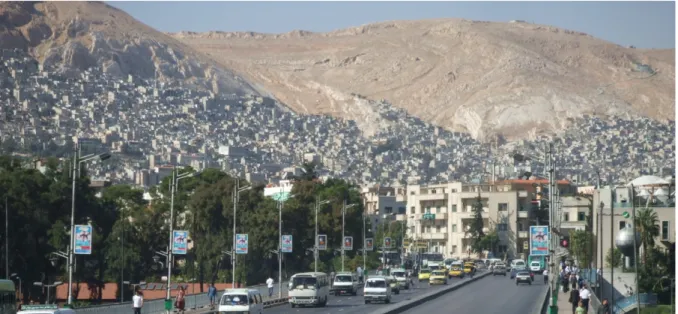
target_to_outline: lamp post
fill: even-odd
[[[278,290],[279,298],[282,298],[282,211],[285,201],[290,198],[294,197],[294,195],[290,195],[284,192],[282,192],[277,195],[278,206],[279,212],[279,244],[277,252],[278,258],[279,273],[278,280]]]
[[[239,194],[244,191],[251,189],[251,186],[247,186],[240,188],[239,186],[240,182],[237,178],[233,191],[233,239],[231,259],[232,259],[232,284],[235,289],[235,282],[236,260],[236,230],[237,224],[236,226],[237,216],[237,204],[239,200]]]
[[[123,286],[120,287],[124,287],[124,285],[129,285],[132,287],[132,291],[135,292],[135,287],[142,285],[146,285],[146,281],[142,281],[136,284],[134,284],[129,281],[122,281]],[[121,303],[124,302],[124,288],[122,288],[121,291]]]
[[[344,200],[342,208],[342,237],[341,254],[342,272],[344,271],[345,251],[345,216],[346,210],[353,207],[357,205],[358,204],[352,204],[348,205],[346,204],[346,200]]]
[[[169,242],[167,254],[167,266],[168,270],[167,281],[166,298],[167,300],[171,299],[171,280],[173,261],[172,251],[173,245],[174,211],[174,201],[176,190],[177,190],[178,182],[182,179],[193,177],[199,174],[201,172],[190,172],[179,174],[175,167],[172,172],[172,178],[170,184],[171,193],[170,206],[169,236]]]
[[[318,239],[318,211],[320,206],[323,205],[330,203],[330,201],[328,200],[320,201],[316,200],[315,213],[315,230],[314,261],[314,272],[317,272],[318,254],[319,256],[318,244],[319,246]],[[343,238],[342,241],[343,243]]]
[[[60,281],[57,281],[50,285],[51,284],[45,284],[41,282],[34,282],[34,285],[47,288],[47,299],[46,304],[50,304],[51,300],[51,294],[50,288],[53,288],[62,284],[64,283]]]
[[[72,172],[72,197],[70,227],[70,243],[68,255],[68,297],[67,304],[72,304],[73,263],[74,257],[74,245],[75,221],[76,187],[79,167],[83,163],[95,160],[105,161],[111,157],[110,153],[92,154],[84,156],[80,156],[80,152],[79,145],[74,145]]]

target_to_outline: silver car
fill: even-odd
[[[516,275],[516,285],[518,285],[521,283],[528,283],[530,286],[532,282],[532,280],[529,272],[525,271],[519,271]]]
[[[492,268],[492,272],[493,276],[500,275],[506,276],[506,268],[504,264],[494,264]]]

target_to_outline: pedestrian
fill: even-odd
[[[137,289],[135,292],[135,294],[133,297],[133,302],[134,314],[141,314],[141,310],[143,306],[143,296],[141,295],[141,291]]]
[[[208,294],[210,302],[210,306],[213,310],[214,309],[216,296],[217,294],[217,290],[213,282],[208,289]]]
[[[586,285],[583,285],[583,286],[579,292],[580,298],[586,311],[588,314],[589,304],[591,293],[588,289]]]
[[[563,292],[567,293],[569,290],[569,274],[568,276],[567,272],[563,278]]]
[[[273,294],[274,285],[274,281],[270,276],[266,281],[266,282],[268,289],[268,294],[269,298],[271,298]]]
[[[577,289],[577,276],[573,273],[572,273],[569,278],[569,280],[571,284],[572,289],[575,290]]]
[[[548,282],[548,269],[545,269],[543,273],[544,284],[547,284]]]
[[[358,275],[359,279],[359,282],[362,283],[363,283],[363,271],[361,267],[359,266],[358,266],[356,271]]]
[[[596,314],[611,314],[611,312],[609,302],[607,298],[604,298],[601,305],[598,309],[598,313]]]
[[[179,289],[175,302],[175,306],[181,314],[185,312],[185,290],[184,286],[180,286]]]
[[[578,290],[572,290],[570,293],[568,301],[572,306],[572,313],[575,314],[577,307],[580,303],[580,299],[579,292]]]
[[[578,306],[575,310],[574,314],[586,314],[587,312],[585,308],[584,307],[583,302],[580,301],[578,304]]]

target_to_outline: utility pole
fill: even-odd
[[[237,179],[234,185],[233,196],[233,239],[231,259],[232,259],[232,288],[235,288],[235,284],[236,258],[236,227],[237,209],[236,211],[237,203],[237,199],[239,187],[239,179]]]
[[[167,300],[171,299],[171,286],[172,264],[173,258],[172,254],[173,242],[173,233],[174,211],[174,201],[176,177],[176,167],[174,167],[172,172],[172,176],[170,184],[171,185],[170,189],[171,191],[170,196],[170,205],[169,240],[169,244],[167,252],[168,273],[167,280],[166,298]]]
[[[640,301],[639,297],[640,293],[639,287],[638,272],[637,248],[638,250],[637,241],[636,230],[637,230],[635,217],[636,219],[635,188],[631,183],[631,191],[632,213],[632,220],[633,242],[633,253],[635,276],[635,284],[636,300],[637,304],[636,309],[636,313],[640,314]]]
[[[598,236],[599,250],[600,266],[599,264],[600,272],[600,276],[597,275],[597,281],[599,289],[599,300],[603,300],[603,289],[604,285],[602,285],[602,281],[604,266],[603,238],[602,234],[603,232],[603,224],[602,219],[603,215],[604,203],[600,202],[599,206],[598,221],[597,225],[598,229]],[[600,201],[600,190],[597,191],[599,197],[598,198]]]
[[[610,308],[614,310],[615,303],[615,299],[614,290],[615,292],[614,283],[614,264],[616,259],[616,255],[614,251],[614,204],[616,200],[616,186],[611,186],[611,199],[610,210],[611,208],[610,217],[610,249],[612,258],[610,268],[611,272],[610,283]]]
[[[5,199],[5,251],[5,265],[6,275],[5,277],[8,281],[10,278],[9,266],[8,239],[9,235],[8,222],[8,214],[9,210],[8,203],[8,197],[6,194]]]
[[[347,203],[345,198],[343,201],[342,208],[342,230],[341,251],[341,266],[342,272],[344,271],[345,251],[345,215]]]
[[[279,200],[278,204],[279,208],[279,238],[278,259],[279,273],[278,280],[278,284],[279,288],[278,290],[279,298],[282,298],[282,258],[283,254],[282,247],[282,214],[283,204],[282,200]]]
[[[363,207],[363,211],[362,215],[363,221],[363,228],[362,232],[363,236],[362,235],[363,243],[363,273],[366,269],[366,222],[366,217],[365,213],[366,211],[366,207]]]

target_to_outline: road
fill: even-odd
[[[542,304],[544,300],[537,300],[548,286],[543,284],[543,277],[539,275],[535,276],[535,280],[531,286],[524,284],[516,286],[514,280],[510,280],[508,276],[495,276],[491,275],[475,282],[470,283],[464,287],[441,297],[424,303],[403,313],[410,314],[418,314],[422,313],[431,314],[443,313],[448,314],[453,310],[454,313],[519,314],[529,314],[535,307],[536,302]]]
[[[304,314],[309,313],[323,314],[332,313],[348,313],[353,314],[370,313],[380,307],[385,306],[384,304],[364,304],[364,300],[361,289],[357,296],[344,295],[340,296],[331,296],[326,307],[322,308],[314,308],[310,307],[298,308],[291,308],[289,304],[266,309],[266,314],[300,313]],[[398,296],[394,294],[390,304],[394,304],[413,297],[445,287],[441,285],[429,286],[427,282],[418,283],[418,289],[402,290]],[[447,285],[454,284],[463,280],[468,280],[469,276],[465,279],[451,279]],[[461,289],[467,289],[465,287]]]

